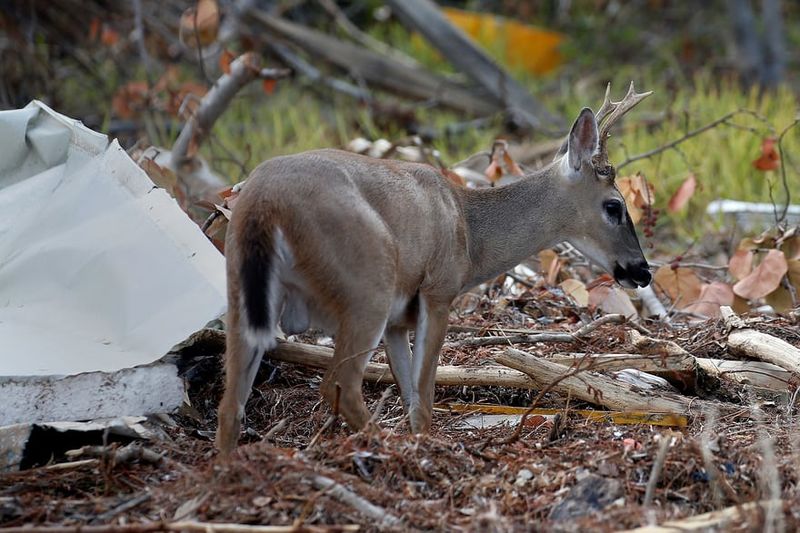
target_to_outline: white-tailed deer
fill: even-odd
[[[457,295],[500,274],[540,250],[566,240],[600,267],[612,273],[618,282],[628,288],[648,285],[652,277],[621,195],[614,184],[614,169],[608,162],[605,144],[610,127],[626,112],[650,93],[636,94],[632,84],[625,99],[612,103],[607,96],[596,116],[589,108],[582,109],[554,163],[514,183],[499,188],[469,189],[456,186],[430,165],[375,159],[337,150],[321,150],[267,160],[254,170],[242,190],[228,228],[226,242],[229,308],[227,318],[226,388],[219,410],[217,446],[224,454],[235,448],[246,403],[263,354],[276,346],[277,324],[288,335],[317,326],[335,335],[334,358],[321,383],[321,393],[331,405],[336,405],[351,429],[361,429],[370,418],[361,393],[364,368],[382,338],[413,432],[425,432],[430,428],[436,366],[448,324],[449,306]],[[409,329],[415,329],[413,356],[408,337]]]

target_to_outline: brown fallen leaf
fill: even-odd
[[[537,254],[540,262],[541,272],[544,276],[548,285],[555,285],[561,266],[561,261],[557,253],[551,249],[544,249]]]
[[[773,308],[778,313],[784,313],[790,310],[795,306],[790,291],[783,287],[778,287],[776,290],[765,296],[765,302]]]
[[[572,278],[560,282],[559,287],[581,307],[587,307],[589,302],[589,293],[584,283],[579,280]]]
[[[627,293],[621,288],[615,286],[599,285],[589,291],[588,306],[590,310],[598,308],[607,314],[621,314],[631,320],[638,319],[638,312]]]
[[[724,305],[731,306],[734,302],[734,294],[730,286],[725,283],[716,281],[709,284],[703,284],[697,300],[685,308],[686,311],[709,317],[716,317],[720,316],[720,306]]]
[[[684,181],[669,200],[667,208],[669,212],[677,212],[685,207],[695,192],[697,185],[697,181],[694,174],[690,173],[688,177]]]
[[[738,282],[733,286],[733,290],[736,295],[749,300],[755,300],[766,296],[774,291],[779,287],[781,280],[788,270],[788,265],[785,257],[782,251],[778,250],[770,250],[758,266],[747,276]]]
[[[654,277],[654,281],[657,289],[666,294],[675,305],[682,309],[697,301],[702,291],[702,283],[693,270],[683,267],[674,269],[669,265],[664,265],[657,270]]]
[[[791,259],[787,261],[787,276],[789,281],[796,290],[800,293],[800,259]]]
[[[728,269],[733,278],[738,281],[746,277],[752,271],[752,267],[754,255],[753,251],[743,248],[739,248],[730,259],[728,265]]]

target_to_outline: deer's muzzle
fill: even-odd
[[[628,264],[624,266],[618,263],[615,265],[613,274],[616,281],[624,287],[629,288],[645,287],[650,284],[652,277],[650,272],[648,263],[644,261],[632,264]]]

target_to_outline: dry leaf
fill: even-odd
[[[698,300],[702,290],[702,283],[693,270],[681,267],[674,269],[668,265],[664,265],[657,270],[654,277],[654,281],[657,288],[664,292],[679,308],[684,308]]]
[[[754,255],[753,251],[743,248],[739,248],[729,260],[728,269],[733,278],[737,280],[741,280],[751,273]]]
[[[687,205],[688,202],[696,190],[697,182],[694,174],[690,174],[688,176],[676,191],[670,199],[667,208],[669,212],[677,212]]]
[[[589,291],[589,299],[588,304],[590,309],[597,308],[601,309],[605,314],[621,314],[632,320],[638,317],[638,313],[630,298],[624,290],[618,287],[603,285],[599,285]]]
[[[507,141],[501,139],[494,141],[490,158],[491,160],[489,166],[485,169],[484,173],[488,180],[492,183],[499,181],[504,175],[509,174],[519,176],[525,175],[521,169],[513,159],[508,152],[508,145]]]
[[[141,81],[131,81],[117,89],[112,99],[112,109],[117,117],[124,119],[129,119],[133,118],[144,109],[148,100],[148,86],[147,82]]]
[[[734,293],[743,298],[750,300],[755,300],[766,296],[777,289],[780,284],[781,280],[788,270],[788,265],[784,254],[779,250],[770,250],[758,266],[747,276],[735,284],[733,288]]]
[[[792,309],[794,305],[791,293],[785,287],[778,287],[777,289],[769,294],[765,298],[765,302],[773,308],[778,313],[784,313]]]
[[[728,284],[721,282],[713,282],[709,284],[703,284],[697,301],[686,307],[686,311],[709,317],[718,317],[720,314],[720,306],[724,305],[731,306],[734,302],[734,294],[731,288]]]
[[[269,95],[273,94],[277,83],[277,81],[273,79],[263,79],[262,82],[262,87],[265,93]]]
[[[104,24],[101,33],[100,38],[100,42],[104,45],[110,47],[118,43],[120,37],[118,32]]]
[[[793,235],[787,238],[784,238],[780,244],[780,248],[788,260],[800,259],[800,235]]]
[[[770,137],[768,137],[763,139],[761,147],[762,155],[757,159],[753,161],[753,166],[757,169],[764,171],[775,170],[780,166],[780,157],[776,149],[777,139]]]
[[[800,293],[800,259],[791,259],[787,261],[787,276],[789,281],[796,290]]]
[[[145,158],[139,161],[139,166],[146,172],[148,176],[155,185],[164,189],[172,194],[177,182],[177,176],[170,168],[163,167],[150,158]]]
[[[634,176],[619,178],[616,180],[616,184],[625,200],[627,209],[633,223],[636,224],[642,217],[644,213],[644,209],[652,205],[654,201],[654,187],[648,182],[647,182],[642,174],[638,173]]]
[[[180,20],[179,38],[184,45],[191,48],[197,48],[197,45],[204,46],[211,44],[216,40],[219,28],[220,17],[218,5],[216,0],[198,0],[196,7],[187,8],[183,13]]]
[[[547,285],[553,285],[556,283],[557,277],[561,267],[561,261],[556,252],[551,249],[544,249],[537,254],[540,261],[541,273],[545,276]]]
[[[587,307],[589,302],[589,293],[584,283],[578,280],[570,278],[560,283],[559,287],[581,307]]]

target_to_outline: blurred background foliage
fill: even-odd
[[[658,220],[660,235],[696,239],[722,222],[704,217],[706,204],[718,198],[758,201],[785,201],[780,170],[758,170],[754,165],[765,139],[778,136],[797,119],[800,3],[779,1],[711,0],[704,2],[657,0],[489,0],[439,2],[457,20],[548,109],[568,124],[583,106],[598,108],[608,81],[618,95],[635,79],[637,88],[655,93],[618,128],[610,145],[619,176],[642,173],[655,188],[655,205],[661,209],[689,174],[696,176],[698,187],[687,208]],[[185,0],[147,0],[124,2],[109,0],[3,0],[0,16],[0,107],[14,109],[37,97],[66,114],[119,138],[127,148],[137,143],[171,146],[182,124],[181,108],[190,93],[202,94],[220,74],[219,57],[224,49],[236,54],[253,48],[264,54],[270,67],[281,62],[264,44],[275,38],[257,27],[231,35],[225,23],[236,1],[220,0],[220,44],[206,49],[200,62],[196,50],[177,39],[180,15],[196,2]],[[254,85],[241,93],[217,123],[202,153],[229,182],[241,181],[256,164],[271,156],[322,147],[343,147],[354,138],[399,140],[418,133],[439,152],[447,166],[489,146],[498,137],[530,145],[553,139],[540,131],[518,131],[501,116],[480,117],[473,127],[451,127],[471,118],[426,101],[402,106],[403,112],[384,113],[299,75],[266,90]],[[352,0],[335,3],[351,22],[372,39],[385,43],[433,71],[457,77],[464,77],[431,46],[400,23],[381,0]],[[255,1],[260,9],[342,39],[350,38],[320,1]],[[799,131],[793,128],[783,138],[784,171],[797,200]],[[623,164],[628,158],[674,141],[693,130],[740,109],[748,111],[655,156]],[[137,40],[136,9],[142,10],[144,40]],[[391,106],[398,98],[376,91]],[[357,87],[365,82],[337,73]],[[332,70],[305,58],[325,73]],[[533,166],[546,161],[525,161]]]

